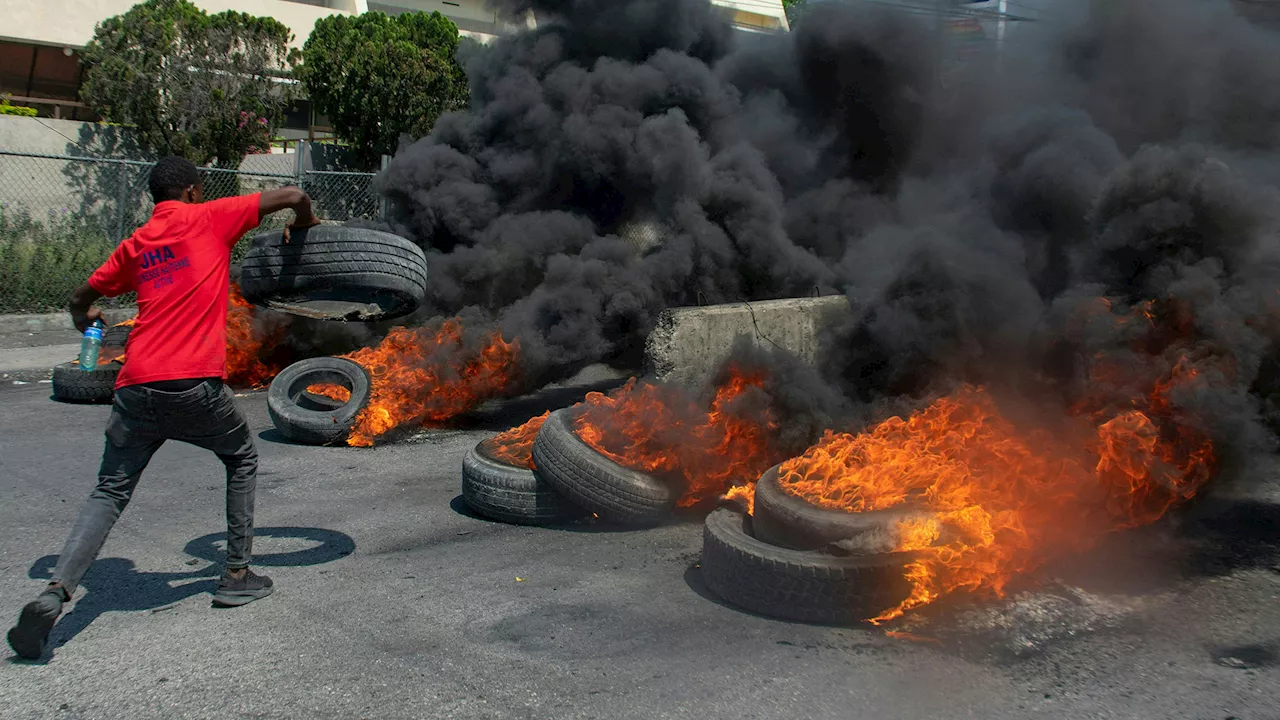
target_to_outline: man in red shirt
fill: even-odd
[[[98,483],[83,508],[62,551],[48,588],[25,608],[7,640],[20,657],[37,660],[42,654],[50,631],[129,500],[148,461],[166,440],[180,440],[213,451],[226,467],[227,562],[213,599],[217,606],[242,605],[272,593],[273,581],[250,570],[257,454],[248,426],[224,381],[230,257],[233,246],[266,215],[286,208],[295,211],[294,227],[317,225],[308,195],[294,187],[203,203],[202,181],[197,167],[182,158],[168,157],[155,164],[148,181],[156,204],[151,219],[117,247],[108,260],[72,295],[70,311],[76,327],[83,332],[102,313],[91,305],[100,298],[137,291],[138,317],[127,343],[127,361],[119,372]]]

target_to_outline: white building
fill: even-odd
[[[77,101],[82,71],[76,52],[92,39],[97,22],[128,11],[137,0],[0,0],[0,94],[10,95],[12,103],[37,106],[43,115],[79,119],[92,119]],[[415,11],[439,11],[456,23],[462,34],[484,42],[513,28],[503,24],[482,0],[192,0],[210,13],[232,10],[276,18],[293,30],[295,45],[302,46],[319,18],[337,14],[357,14],[368,11],[381,11],[390,14]],[[713,4],[722,7],[736,27],[749,31],[789,30],[781,0],[712,0]],[[287,123],[293,128],[312,126],[305,107]]]

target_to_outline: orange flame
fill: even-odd
[[[726,381],[717,388],[709,410],[702,410],[692,398],[675,387],[638,382],[634,379],[608,395],[589,393],[574,424],[575,431],[588,446],[623,466],[645,472],[668,475],[683,481],[684,491],[677,504],[681,507],[690,507],[726,492],[735,483],[751,482],[778,460],[769,440],[778,425],[771,410],[755,411],[737,407],[750,390],[762,387],[764,377],[733,366]]]
[[[1013,575],[1035,568],[1057,552],[1083,549],[1105,532],[1154,522],[1171,506],[1192,496],[1210,477],[1215,458],[1208,439],[1183,428],[1164,432],[1159,421],[1169,406],[1164,396],[1176,377],[1157,387],[1143,410],[1133,409],[1093,422],[1082,420],[1056,433],[1022,427],[1003,417],[987,390],[967,386],[907,418],[893,417],[859,435],[828,433],[820,443],[780,467],[779,482],[785,490],[823,507],[859,512],[912,504],[932,513],[900,522],[897,551],[912,551],[919,558],[907,564],[905,573],[912,589],[908,598],[870,621],[879,624],[957,590],[987,591],[999,596]]]
[[[311,394],[326,397],[340,402],[347,403],[350,399],[351,393],[350,389],[341,385],[329,383],[317,383],[307,387],[305,391]]]
[[[237,387],[260,388],[266,386],[286,364],[276,353],[284,334],[284,325],[279,325],[267,330],[254,321],[257,309],[244,299],[238,286],[234,283],[230,286],[227,322],[227,344],[226,361],[229,384]]]
[[[377,438],[397,427],[406,425],[440,423],[456,416],[499,394],[511,386],[518,347],[515,342],[506,343],[497,332],[490,333],[483,347],[476,351],[465,346],[462,323],[456,318],[441,322],[437,326],[412,329],[401,327],[393,329],[377,347],[362,349],[344,356],[365,368],[370,374],[372,388],[370,401],[357,417],[347,443],[353,446],[372,446]]]
[[[532,457],[532,447],[540,429],[550,415],[549,411],[533,418],[521,425],[510,429],[483,442],[484,451],[493,459],[499,462],[517,467],[535,468]]]
[[[747,514],[754,515],[755,481],[749,481],[745,484],[731,486],[723,496],[723,499],[730,501],[740,500],[745,504],[746,508]]]

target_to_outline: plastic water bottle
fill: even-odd
[[[82,342],[79,361],[81,370],[91,371],[96,369],[101,345],[104,336],[105,326],[100,320],[95,320],[85,331]]]

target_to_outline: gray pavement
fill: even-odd
[[[13,348],[0,350],[0,374],[26,371],[43,370],[47,372],[55,365],[77,359],[80,351],[79,343]]]
[[[37,383],[49,380],[53,366],[76,359],[79,353],[79,335],[67,320],[67,327],[42,328],[32,324],[35,330],[29,330],[13,320],[30,317],[41,318],[46,316],[26,316],[0,315],[0,385]]]
[[[28,331],[0,332],[0,362],[4,362],[3,358],[11,350],[63,345],[70,345],[79,346],[80,335],[73,329],[56,329],[32,332]]]
[[[597,372],[573,386],[487,409],[459,429],[431,431],[373,450],[285,445],[271,431],[262,393],[240,397],[260,440],[257,566],[277,581],[274,596],[242,608],[222,611],[209,607],[222,524],[223,478],[217,459],[190,446],[163,447],[53,638],[59,644],[44,664],[19,663],[0,651],[0,718],[644,718],[1280,718],[1280,570],[1276,564],[1280,517],[1276,506],[1245,502],[1114,538],[1089,556],[1052,568],[1004,601],[942,603],[905,627],[930,641],[895,640],[872,628],[831,628],[785,623],[740,612],[710,599],[697,579],[701,528],[696,520],[639,532],[591,526],[562,529],[511,527],[472,518],[459,505],[459,465],[465,449],[499,429],[609,383],[609,375]],[[40,586],[94,477],[107,409],[51,403],[48,385],[0,385],[0,488],[0,614],[6,626]]]

